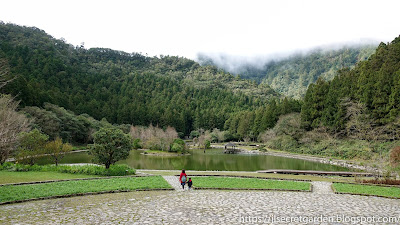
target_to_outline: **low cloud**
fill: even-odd
[[[335,50],[339,50],[345,48],[356,48],[369,45],[377,46],[380,42],[375,40],[369,39],[362,39],[362,40],[346,42],[347,43],[337,43],[305,49],[299,49],[291,51],[272,54],[267,55],[249,56],[243,56],[233,55],[226,53],[210,53],[202,52],[198,53],[195,60],[202,65],[214,65],[225,70],[233,74],[240,74],[247,71],[250,68],[257,70],[261,70],[265,68],[271,62],[277,62],[296,56],[305,56],[312,53],[317,52],[323,52]]]

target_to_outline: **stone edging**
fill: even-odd
[[[107,179],[119,178],[136,177],[140,177],[157,176],[155,175],[130,175],[126,176],[114,176],[102,177],[84,178],[71,179],[57,180],[38,181],[32,182],[24,182],[16,183],[0,184],[0,188],[2,186],[8,186],[27,185],[34,184],[51,183],[56,182],[73,181],[88,180]]]
[[[117,193],[131,192],[138,191],[173,191],[176,189],[170,188],[160,188],[156,189],[144,189],[124,190],[115,190],[107,191],[95,192],[79,193],[66,195],[62,195],[45,197],[35,198],[29,199],[19,200],[4,202],[0,202],[0,205],[4,205],[17,203],[21,203],[30,201],[34,201],[51,199],[64,198],[80,196],[96,195],[100,194]]]
[[[385,198],[394,199],[400,199],[400,197],[392,197],[388,196],[374,195],[368,194],[352,193],[340,192],[334,191],[335,194],[343,194],[356,195],[360,196],[375,197]]]
[[[310,185],[310,190],[299,190],[281,189],[266,189],[248,188],[221,188],[203,187],[194,187],[195,190],[233,190],[237,191],[244,190],[261,191],[281,191],[298,192],[312,192],[312,185]]]
[[[288,152],[277,152],[271,151],[263,152],[259,150],[249,150],[238,148],[237,149],[241,151],[237,154],[241,154],[248,155],[246,154],[263,155],[267,155],[283,157],[289,158],[298,159],[309,161],[316,162],[338,166],[345,167],[350,169],[354,169],[363,170],[370,172],[375,172],[380,171],[377,169],[372,167],[353,164],[346,160],[334,159],[329,159],[312,155],[299,154]],[[222,147],[213,146],[211,147],[220,148],[224,148]]]
[[[311,182],[313,181],[306,179],[296,179],[282,178],[278,178],[260,177],[249,176],[231,175],[223,175],[215,174],[209,175],[201,174],[195,175],[197,174],[194,174],[187,177],[209,177],[207,176],[214,177],[225,177],[242,178],[252,178],[259,179],[274,180],[291,181]],[[177,176],[181,176],[179,175],[174,175]]]
[[[256,154],[259,154],[275,156],[298,159],[315,162],[332,165],[337,166],[339,166],[351,169],[364,170],[368,172],[376,172],[377,170],[376,168],[372,168],[372,167],[358,165],[350,163],[349,161],[337,159],[329,159],[317,156],[303,155],[291,153],[284,153],[268,151],[269,152],[261,152]]]
[[[336,194],[340,194],[345,195],[343,194],[354,195],[362,196],[373,197],[378,197],[392,199],[400,199],[400,197],[383,196],[379,195],[368,194],[356,193],[339,192],[334,188],[333,183],[337,183],[350,184],[355,184],[353,183],[337,182],[332,182],[331,188],[334,193]],[[378,186],[380,185],[374,185],[362,184],[361,185],[374,186]],[[391,186],[380,186],[382,187],[393,187]]]

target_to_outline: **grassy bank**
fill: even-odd
[[[113,176],[118,176],[133,175],[137,172],[135,170],[124,164],[111,165],[109,169],[107,169],[103,166],[97,165],[61,165],[57,166],[53,165],[42,165],[44,166],[36,165],[30,165],[16,164],[7,162],[0,166],[0,171],[8,171],[25,172],[29,171],[46,172],[57,172],[61,173],[82,174],[90,175]]]
[[[300,158],[304,156],[309,156],[329,160],[342,160],[346,161],[350,164],[357,165],[363,167],[369,168],[369,172],[377,169],[383,172],[391,171],[400,173],[400,164],[397,168],[390,166],[390,150],[397,146],[400,146],[400,141],[385,142],[383,141],[373,141],[369,142],[365,140],[343,139],[335,139],[331,138],[314,141],[307,143],[300,143],[296,141],[291,137],[287,135],[285,136],[278,136],[263,143],[251,143],[254,145],[258,145],[261,147],[250,146],[249,143],[238,146],[238,148],[248,150],[256,150],[267,151],[273,154],[288,154],[292,157],[296,158]],[[221,144],[212,144],[216,146],[224,146]]]
[[[192,178],[194,187],[215,188],[231,188],[254,189],[272,189],[295,190],[309,190],[311,184],[307,182],[284,181],[276,180],[271,180],[251,178],[240,178],[218,177],[195,177]]]
[[[387,197],[391,197],[400,198],[400,188],[396,187],[389,187],[364,185],[352,184],[338,183],[334,183],[333,186],[335,191],[341,193],[357,194],[368,195],[380,196]]]
[[[85,178],[100,177],[97,175],[75,174],[62,173],[56,172],[40,172],[34,171],[22,172],[0,171],[0,184],[16,183],[29,182],[45,181],[52,180],[63,180],[74,179]]]
[[[126,177],[106,179],[92,180],[65,181],[50,183],[26,185],[13,185],[0,187],[0,202],[5,202],[38,198],[56,196],[60,196],[92,192],[116,191],[115,190],[125,191],[141,189],[148,189],[171,188],[169,184],[160,176],[152,176],[150,177]]]
[[[278,149],[285,152],[308,155],[327,158],[356,161],[360,163],[367,163],[374,167],[381,166],[387,166],[390,150],[396,146],[400,146],[400,141],[386,142],[379,141],[371,142],[364,140],[342,139],[325,139],[308,143],[299,143],[289,136],[280,136],[265,143],[267,147],[273,149]]]
[[[149,155],[166,156],[179,156],[186,155],[181,153],[175,152],[164,151],[158,150],[146,150],[142,153],[145,155]]]

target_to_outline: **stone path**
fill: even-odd
[[[332,183],[331,182],[327,182],[313,181],[315,182],[311,182],[313,189],[313,193],[320,194],[334,194],[334,193],[331,187]]]
[[[328,190],[329,183],[323,182],[313,182],[315,192],[310,192],[238,191],[214,191],[210,190],[180,191],[157,191],[108,194],[38,201],[0,206],[0,224],[129,224],[271,224],[279,218],[285,218],[292,219],[292,224],[303,223],[295,220],[306,219],[308,224],[349,224],[359,218],[375,217],[376,221],[367,224],[390,224],[389,217],[400,217],[400,200],[375,197],[344,195],[337,195]],[[328,222],[319,221],[309,222],[313,218],[317,219],[322,217],[332,221]],[[166,179],[176,184],[177,178],[167,176]],[[285,224],[282,221],[276,224]],[[359,224],[359,221],[352,224]],[[342,221],[347,218],[347,222]]]
[[[163,176],[164,179],[177,191],[183,191],[182,187],[179,182],[179,178],[176,176]],[[185,190],[187,190],[187,184],[185,187]]]

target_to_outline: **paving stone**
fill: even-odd
[[[398,217],[400,213],[400,201],[395,199],[362,196],[344,195],[337,195],[333,193],[328,182],[313,182],[313,193],[301,192],[225,191],[204,190],[182,191],[177,177],[166,175],[165,179],[179,191],[156,191],[119,193],[46,200],[0,206],[0,224],[120,224],[245,224],[271,224],[270,219],[276,217],[318,217],[322,216],[329,217],[346,217],[365,216]],[[344,224],[331,222],[327,223],[319,222],[313,224]],[[253,223],[252,219],[263,219]],[[299,222],[292,222],[292,224],[302,224]]]
[[[176,176],[163,176],[163,177],[175,190],[179,191],[183,191],[182,187],[179,181],[179,178]],[[185,184],[185,186],[187,190],[187,186]]]
[[[327,182],[313,181],[315,182],[311,182],[311,183],[313,187],[313,192],[319,194],[334,194],[334,193],[331,187],[332,183],[331,182]]]

